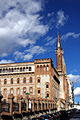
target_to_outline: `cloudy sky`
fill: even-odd
[[[80,51],[80,17],[79,13],[80,9],[80,0],[0,0],[0,57],[0,63],[22,62],[31,61],[38,58],[52,58],[53,60],[54,65],[56,65],[55,62],[55,58],[56,40],[58,32],[60,32],[61,36],[62,47],[64,51],[64,55],[66,63],[67,68],[67,72],[70,78],[73,82],[74,84],[75,102],[76,102],[80,101]]]

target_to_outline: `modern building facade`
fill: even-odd
[[[17,63],[1,64],[0,65],[0,86],[3,97],[3,99],[8,99],[8,96],[10,93],[14,95],[15,100],[17,100],[18,96],[21,95],[23,96],[23,99],[27,93],[30,97],[41,98],[46,98],[50,100],[52,100],[56,103],[56,107],[59,109],[67,109],[69,105],[70,100],[69,98],[71,94],[70,83],[69,79],[66,73],[66,66],[64,60],[62,47],[61,49],[60,36],[58,33],[58,37],[56,53],[57,68],[54,67],[53,63],[51,58],[41,59],[36,59],[32,62]]]

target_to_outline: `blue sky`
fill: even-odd
[[[56,62],[55,58],[56,40],[58,32],[60,32],[61,36],[61,42],[64,53],[65,63],[66,61],[67,72],[70,78],[74,83],[74,85],[75,91],[74,89],[75,97],[75,102],[76,102],[80,101],[80,64],[80,53],[79,55],[80,47],[80,30],[79,32],[80,24],[80,17],[79,13],[80,9],[80,0],[0,0],[0,57],[0,63],[24,62],[29,61],[33,61],[34,59],[41,58],[52,58],[53,60],[54,66],[56,65],[55,62]]]

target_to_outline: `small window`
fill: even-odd
[[[49,88],[49,86],[50,85],[46,84],[46,88]]]
[[[3,74],[5,71],[5,69],[3,69]]]
[[[42,65],[40,65],[40,68],[42,68]]]
[[[14,70],[12,67],[11,71],[13,72]]]
[[[38,94],[40,94],[40,88],[38,91]]]
[[[37,68],[39,68],[39,65],[37,65]]]
[[[25,71],[25,67],[23,67],[23,71]]]
[[[4,80],[4,84],[7,84],[7,80],[5,78]]]
[[[32,77],[30,77],[29,82],[32,83]]]
[[[31,67],[29,67],[29,71],[31,71]]]
[[[22,72],[22,66],[20,69],[20,72]]]
[[[49,93],[48,94],[47,92],[46,97],[49,97]]]
[[[20,78],[17,78],[17,82],[19,85],[20,81]]]
[[[40,83],[40,78],[38,78],[37,82]]]
[[[33,93],[33,88],[31,86],[29,89],[30,94],[31,93]]]
[[[23,83],[26,83],[26,78],[24,76],[23,81]]]
[[[13,84],[13,78],[11,78],[11,84]]]

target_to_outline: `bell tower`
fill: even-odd
[[[66,71],[65,63],[63,55],[63,51],[61,47],[61,42],[60,33],[58,33],[57,42],[56,55],[56,65],[58,72],[63,73],[67,72]]]

